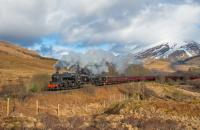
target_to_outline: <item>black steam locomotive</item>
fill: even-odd
[[[103,84],[105,81],[105,77],[103,76],[97,75],[93,75],[81,74],[77,72],[67,72],[61,73],[57,72],[55,73],[51,76],[51,80],[49,84],[48,85],[48,89],[51,90],[63,90],[68,89],[79,88],[83,87],[83,84],[88,84],[90,83],[96,85],[96,86],[103,85]]]

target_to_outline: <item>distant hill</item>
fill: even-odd
[[[200,55],[196,55],[198,56],[191,57],[183,61],[185,65],[186,64],[192,65],[196,65],[200,66]]]
[[[33,75],[38,74],[46,73],[49,74],[53,72],[54,70],[53,66],[56,62],[56,60],[54,59],[43,57],[39,55],[39,54],[35,52],[21,47],[4,41],[0,41],[0,78],[1,76],[0,85],[1,85],[8,82],[13,82],[19,79],[20,78],[26,78],[28,79],[32,77]]]

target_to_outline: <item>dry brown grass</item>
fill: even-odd
[[[130,115],[138,120],[145,121],[150,121],[154,119],[158,119],[166,121],[166,120],[170,120],[176,122],[178,122],[183,125],[182,126],[190,128],[200,128],[199,124],[200,122],[200,104],[199,100],[198,103],[187,102],[183,102],[167,101],[159,100],[153,99],[155,100],[143,101],[130,101],[124,102],[113,107],[106,112],[109,114],[113,114],[124,115],[128,117]]]
[[[146,82],[142,83],[133,83],[114,85],[103,87],[88,86],[88,88],[68,91],[44,92],[37,93],[22,102],[16,100],[15,111],[10,114],[15,115],[21,113],[26,116],[35,117],[35,101],[39,99],[39,120],[45,128],[50,123],[48,128],[77,129],[99,129],[103,128],[108,129],[115,129],[119,128],[124,129],[145,129],[149,128],[154,129],[193,129],[199,129],[200,119],[200,102],[198,93],[190,92],[174,86],[167,85],[150,82]],[[60,118],[56,117],[57,104],[60,104]],[[120,93],[130,97],[124,101],[120,100]],[[6,102],[4,100],[1,105],[5,106]],[[106,108],[104,108],[104,101],[106,101]],[[138,95],[142,97],[140,98],[133,95]]]
[[[53,64],[55,64],[56,60],[40,57],[39,55],[34,52],[31,51],[8,43],[4,43],[0,42],[0,62],[1,60],[0,67],[0,75],[1,79],[0,82],[0,86],[10,83],[11,83],[15,84],[19,77],[26,79],[30,79],[33,75],[37,74],[46,73],[50,74],[51,73],[54,71]]]
[[[152,97],[145,100],[136,100],[130,99],[120,103],[112,106],[105,112],[107,114],[104,116],[100,116],[101,120],[105,120],[113,115],[119,118],[119,117],[123,115],[123,118],[117,120],[117,122],[112,120],[108,120],[108,122],[104,124],[106,128],[110,126],[114,122],[120,126],[124,128],[125,126],[130,128],[141,129],[168,129],[200,129],[200,102],[199,98],[200,94],[198,93],[188,91],[181,89],[176,86],[165,85],[156,83],[146,83],[146,87],[155,93]],[[124,126],[122,122],[124,122]]]
[[[175,72],[171,66],[171,63],[169,61],[161,60],[147,60],[149,61],[145,61],[144,67],[150,70],[153,70],[161,72],[165,72],[170,73]]]

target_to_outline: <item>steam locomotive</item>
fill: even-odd
[[[57,72],[55,73],[51,76],[51,80],[49,84],[48,85],[48,89],[51,90],[63,90],[68,89],[79,88],[83,87],[84,84],[93,84],[97,86],[99,86],[103,85],[106,79],[104,76],[96,75],[90,75],[82,74],[75,72],[67,72],[61,73]]]
[[[200,77],[200,76],[185,76],[181,75],[177,76],[172,75],[168,76],[110,76],[100,75],[96,75],[89,73],[90,74],[85,73],[75,72],[66,72],[62,73],[56,72],[51,76],[51,80],[49,84],[48,85],[48,90],[63,90],[70,89],[79,88],[83,87],[84,84],[92,84],[98,86],[108,85],[124,83],[133,82],[149,81],[168,80],[175,80],[173,81],[182,80],[188,80],[199,79]]]

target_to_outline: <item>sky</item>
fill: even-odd
[[[92,49],[101,49],[107,51],[111,51],[117,54],[131,52],[137,52],[138,50],[153,46],[159,43],[169,41],[200,41],[200,0],[0,0],[0,40],[9,41],[27,48],[38,51],[41,55],[50,57],[59,58],[68,53],[73,52],[83,53]]]

